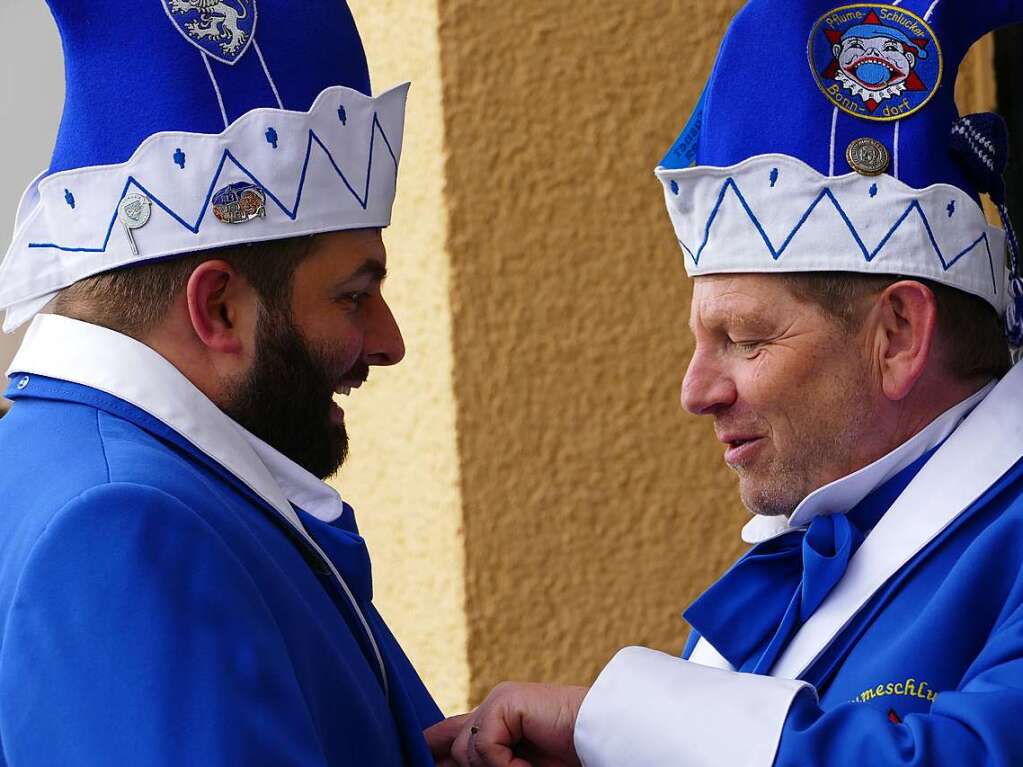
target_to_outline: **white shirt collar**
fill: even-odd
[[[943,442],[995,386],[997,382],[992,382],[978,392],[946,411],[913,437],[873,463],[814,491],[807,496],[788,517],[755,516],[742,530],[743,542],[754,545],[779,536],[794,529],[803,529],[816,517],[824,514],[843,513],[851,509],[871,492],[915,461],[925,453]]]
[[[276,509],[301,531],[301,523],[291,504],[325,522],[333,522],[343,514],[344,504],[336,491],[233,421],[169,362],[151,348],[127,336],[105,328],[56,315],[36,316],[7,374],[39,375],[87,386],[117,397],[152,415],[218,463]]]

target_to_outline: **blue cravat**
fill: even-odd
[[[756,546],[690,606],[683,616],[698,634],[703,637],[735,668],[744,672],[767,674],[797,631],[819,607],[844,575],[851,559],[868,534],[935,451],[936,446],[874,490],[847,513],[817,516],[806,530],[796,530]]]

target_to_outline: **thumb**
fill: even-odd
[[[424,731],[424,735],[435,760],[439,761],[450,757],[451,747],[456,738],[467,725],[467,719],[472,714],[465,714],[452,717],[434,725]]]

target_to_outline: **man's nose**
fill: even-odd
[[[364,340],[364,359],[368,365],[385,366],[398,364],[405,357],[405,346],[400,329],[386,301],[381,297],[378,301],[374,302],[366,326],[366,332]]]
[[[710,355],[697,350],[692,359],[683,380],[681,397],[682,407],[694,415],[706,415],[715,413],[734,404],[737,397],[737,391],[734,382],[721,368]]]

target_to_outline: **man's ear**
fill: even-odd
[[[211,260],[201,264],[192,273],[186,287],[187,304],[192,326],[196,336],[210,351],[233,355],[242,354],[245,349],[245,340],[255,323],[256,302],[253,289],[237,272],[231,264],[222,260]]]
[[[875,351],[884,393],[891,401],[901,401],[909,394],[925,371],[930,360],[938,325],[937,302],[933,292],[924,284],[911,280],[902,280],[891,285],[883,291],[876,303]]]

